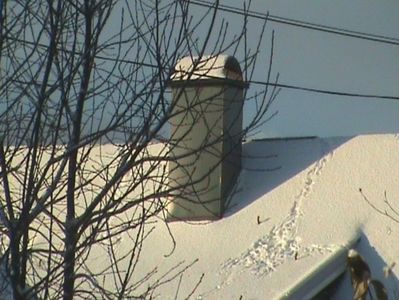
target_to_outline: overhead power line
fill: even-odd
[[[399,100],[399,96],[398,96],[371,94],[348,92],[315,88],[286,84],[275,82],[271,82],[252,80],[248,80],[246,83],[265,86],[266,87],[270,86],[280,88],[286,89],[297,90],[308,92],[323,94],[341,96],[347,97],[364,98],[372,98],[384,100]],[[189,76],[199,76],[192,81],[204,79],[208,80],[215,80],[219,81],[224,79],[218,76],[214,76],[207,74],[202,73],[204,72],[199,72],[193,71],[195,72],[185,72]],[[229,81],[235,81],[230,79],[229,79]]]
[[[399,96],[382,95],[374,94],[366,94],[347,92],[338,91],[306,87],[286,84],[277,83],[260,81],[253,80],[249,80],[248,83],[259,85],[268,86],[274,86],[280,88],[303,91],[322,94],[342,96],[346,97],[361,98],[377,99],[386,100],[392,100],[399,101]],[[148,67],[153,68],[159,68],[160,66],[151,62],[137,61],[112,57],[101,56],[97,54],[94,58],[101,60],[114,62],[121,63],[131,64],[135,65]],[[30,41],[7,37],[8,38],[18,42],[45,48],[49,47],[46,44],[36,43]],[[73,52],[67,49],[59,49],[59,51],[63,51],[74,54],[79,55],[83,54],[80,52]],[[175,70],[172,67],[169,72]],[[165,70],[168,71],[167,68],[166,66]]]
[[[399,101],[399,96],[384,95],[372,94],[359,93],[338,91],[336,90],[331,90],[307,87],[295,85],[286,84],[275,82],[271,82],[252,80],[248,80],[246,83],[265,86],[266,87],[270,86],[285,89],[297,90],[302,91],[322,94],[340,96],[346,97],[375,99],[388,100],[394,100]],[[193,81],[198,80],[205,77],[205,80],[211,79],[220,81],[221,79],[220,77],[212,76],[207,74],[192,72],[194,73],[189,72],[186,74],[199,76],[199,79],[193,79]]]
[[[301,28],[305,29],[309,29],[322,32],[365,40],[388,44],[395,45],[399,45],[399,39],[387,36],[382,35],[378,35],[357,31],[347,29],[324,25],[288,18],[282,17],[274,15],[257,12],[249,10],[245,10],[232,6],[221,4],[216,5],[216,4],[207,1],[201,0],[184,0],[192,4],[203,7],[212,8],[216,8],[219,10],[250,17],[265,20],[276,23],[284,24]]]
[[[325,94],[330,95],[334,95],[347,97],[362,98],[370,98],[386,100],[399,100],[399,96],[380,95],[374,94],[365,94],[348,92],[344,92],[331,90],[312,88],[300,86],[269,82],[269,83],[261,81],[257,81],[251,80],[249,83],[261,85],[266,86],[270,86],[287,89],[297,90],[315,93]]]

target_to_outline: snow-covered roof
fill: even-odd
[[[399,193],[397,181],[399,174],[399,136],[390,134],[349,137],[290,139],[250,141],[243,145],[243,164],[239,179],[223,218],[215,221],[165,223],[161,221],[149,225],[153,229],[144,242],[133,280],[137,281],[144,278],[149,282],[161,279],[154,299],[241,299],[278,299],[288,296],[294,299],[309,286],[320,285],[322,280],[313,276],[329,274],[326,265],[333,272],[339,268],[343,271],[346,248],[353,246],[360,234],[360,241],[355,247],[369,263],[373,276],[384,283],[391,295],[399,285],[397,277],[398,267],[394,267],[392,276],[384,279],[383,268],[398,260],[399,246],[397,239],[399,225],[393,220],[376,212],[364,199],[359,190],[377,207],[390,211],[384,199],[384,190],[393,208],[397,207],[395,201]],[[350,299],[352,295],[349,278],[346,274],[330,299]],[[132,247],[131,240],[122,238],[118,243],[120,251]],[[101,265],[101,255],[91,263]],[[112,145],[106,145],[103,150],[113,152]],[[153,152],[163,147],[152,145]]]
[[[394,203],[399,191],[397,180],[399,173],[399,138],[395,135],[370,135],[368,136],[306,139],[293,139],[250,141],[243,146],[243,167],[236,190],[223,219],[212,222],[186,223],[174,223],[168,224],[177,245],[172,254],[168,255],[173,246],[167,227],[159,224],[144,246],[139,269],[145,274],[156,265],[160,274],[183,262],[180,266],[192,264],[184,274],[159,290],[159,299],[184,299],[193,292],[191,299],[247,299],[277,299],[283,297],[289,288],[300,282],[318,266],[342,249],[360,232],[360,241],[356,247],[369,264],[374,277],[382,280],[391,293],[399,282],[395,275],[385,279],[382,268],[398,259],[399,245],[396,240],[399,225],[372,209],[359,192],[359,187],[376,206],[384,206],[383,197],[385,190],[389,198]],[[350,280],[346,275],[332,299],[347,299],[351,297]]]

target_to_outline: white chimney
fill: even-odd
[[[169,220],[215,219],[222,217],[226,201],[235,183],[241,168],[242,119],[244,90],[247,86],[242,77],[242,73],[238,62],[234,57],[225,55],[197,58],[185,57],[179,61],[171,78],[170,84],[172,91],[174,107],[172,112],[171,125],[171,161],[169,165],[169,186],[176,189],[167,207]]]

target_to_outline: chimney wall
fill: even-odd
[[[172,112],[171,125],[171,161],[169,165],[169,186],[176,189],[167,206],[168,220],[183,220],[216,219],[222,217],[227,199],[238,177],[241,167],[242,113],[245,84],[242,80],[242,74],[237,60],[230,56],[221,55],[216,57],[203,57],[200,61],[186,57],[179,62],[171,79],[170,85],[172,89],[174,107]]]

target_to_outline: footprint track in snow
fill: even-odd
[[[323,253],[332,251],[337,247],[325,245],[313,245],[301,248],[301,239],[297,236],[298,222],[301,215],[301,205],[303,200],[310,194],[318,176],[321,175],[323,169],[333,156],[333,152],[330,152],[314,164],[314,166],[308,171],[304,181],[304,184],[301,190],[294,199],[294,203],[288,216],[279,224],[274,226],[269,233],[264,236],[253,243],[252,246],[245,251],[238,257],[228,259],[221,267],[221,273],[226,274],[232,272],[235,268],[239,272],[248,269],[258,276],[269,274],[275,270],[289,258],[297,258],[299,252],[299,257],[307,256],[316,253]]]

